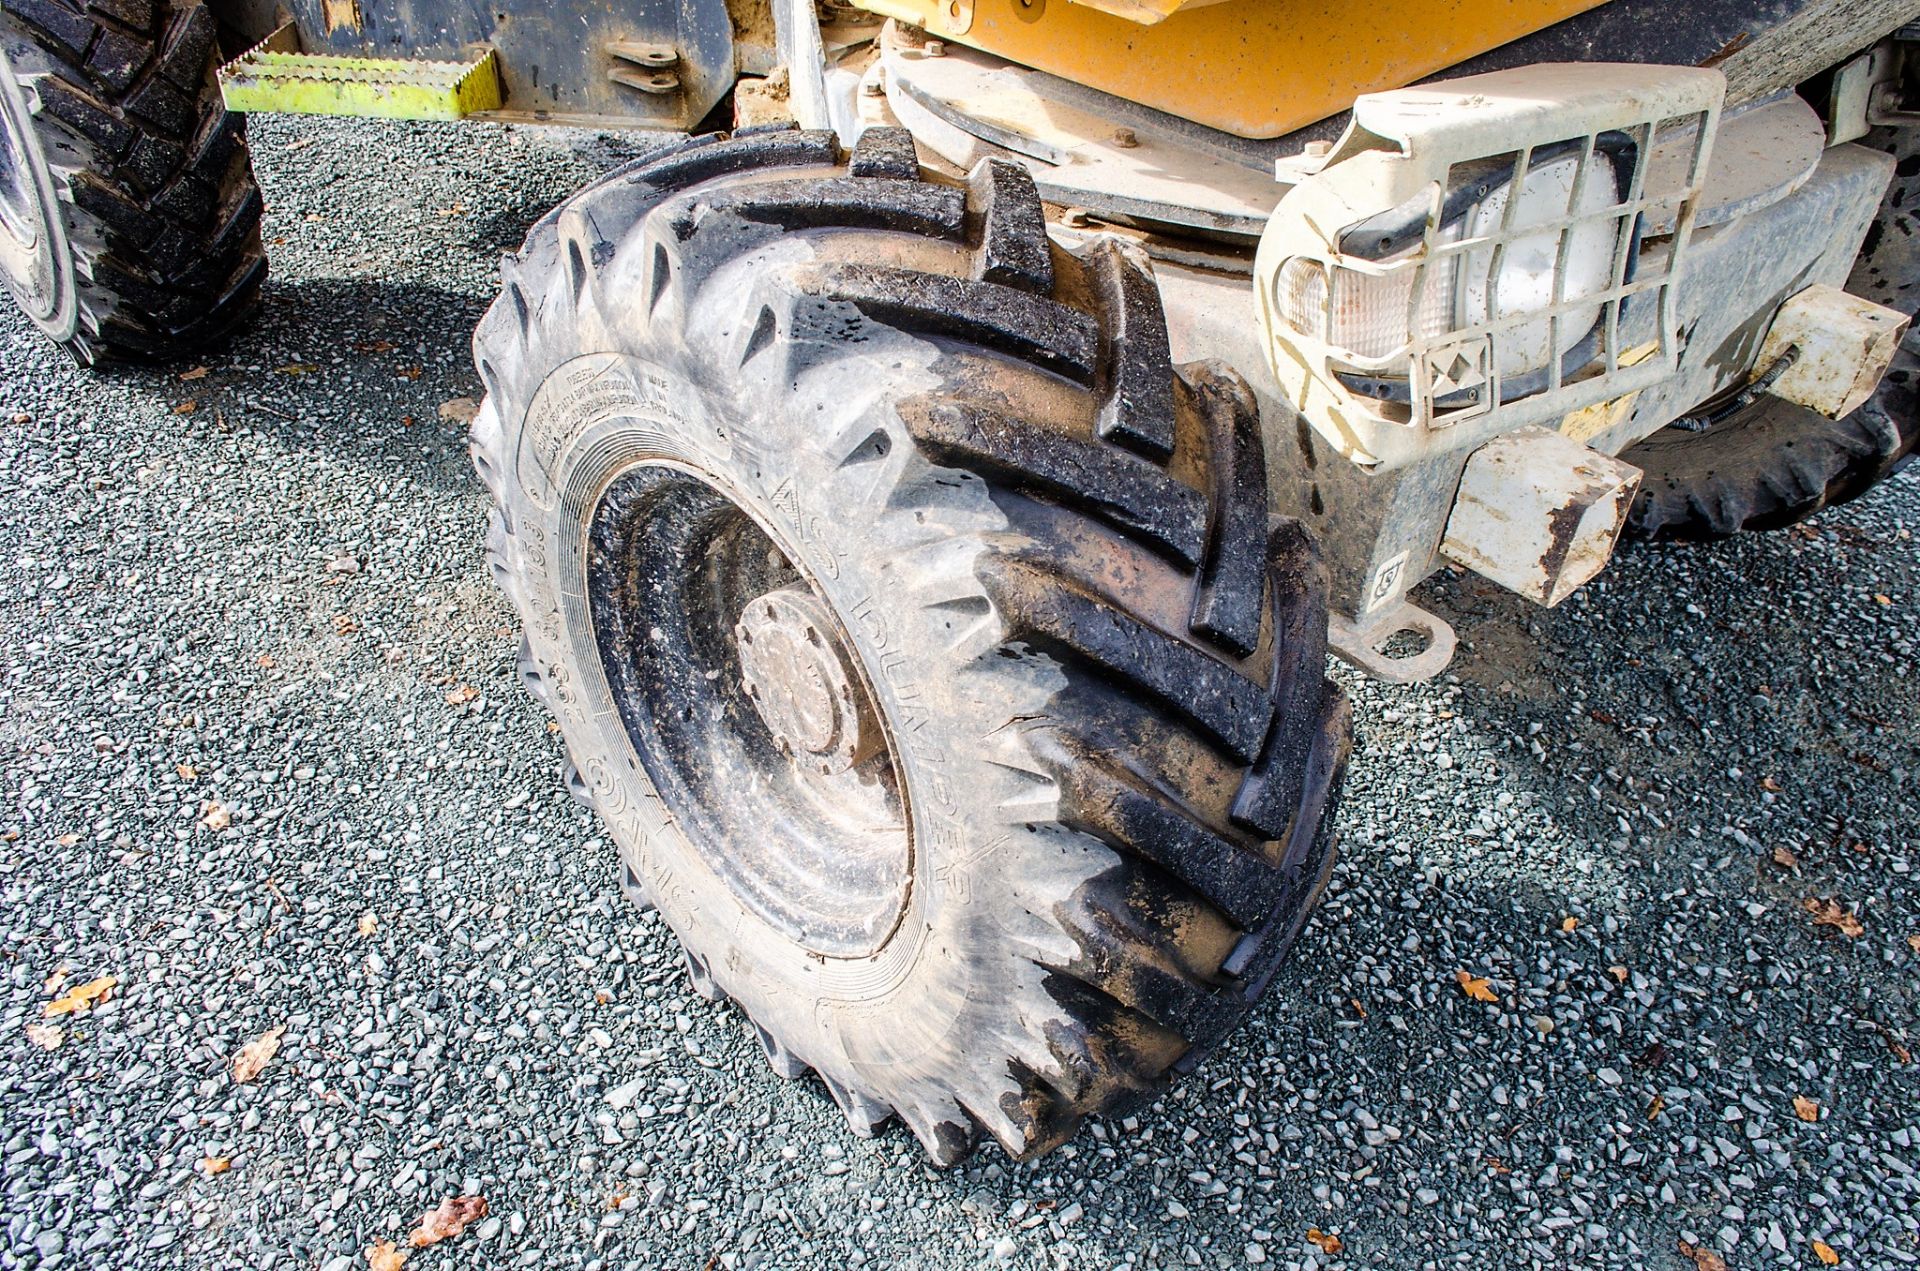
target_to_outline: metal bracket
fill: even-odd
[[[614,83],[653,95],[667,95],[679,92],[681,82],[676,72],[680,59],[679,52],[669,45],[639,41],[623,40],[606,45],[606,51],[617,62],[607,75]]]
[[[1444,671],[1454,657],[1458,642],[1457,634],[1447,621],[1402,599],[1359,625],[1336,613],[1329,616],[1329,647],[1337,656],[1373,678],[1396,684],[1410,684],[1425,681]],[[1400,656],[1387,651],[1395,638],[1402,636],[1425,640],[1423,649]]]

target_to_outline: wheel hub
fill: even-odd
[[[877,751],[880,733],[856,690],[853,667],[834,634],[836,628],[823,602],[809,589],[790,585],[759,596],[745,607],[733,631],[746,692],[780,750],[798,767],[827,776],[844,773]]]
[[[890,938],[905,911],[912,877],[913,843],[905,786],[863,662],[827,596],[817,590],[786,548],[720,482],[673,466],[643,463],[625,471],[605,489],[592,516],[584,580],[602,669],[637,762],[687,842],[736,896],[784,935],[823,957],[868,958]]]

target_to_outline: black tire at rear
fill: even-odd
[[[1185,1073],[1250,1010],[1298,933],[1332,866],[1331,815],[1349,747],[1349,706],[1325,677],[1325,573],[1303,529],[1268,515],[1256,403],[1227,367],[1171,364],[1157,292],[1146,263],[1109,241],[1076,258],[1049,243],[1032,179],[1017,166],[985,162],[960,186],[923,175],[904,132],[872,129],[849,155],[827,134],[788,130],[695,140],[598,181],[535,226],[474,340],[487,397],[473,427],[473,457],[495,503],[487,556],[525,623],[524,676],[557,718],[581,786],[613,831],[626,890],[648,898],[681,939],[697,988],[741,1005],[777,1073],[817,1073],[859,1134],[898,1115],[939,1163],[957,1161],[983,1129],[1019,1158],[1061,1143],[1083,1121]],[[719,594],[721,614],[770,581],[844,644],[879,717],[902,804],[902,876],[827,854],[817,914],[755,890],[761,872],[800,872],[812,846],[780,816],[750,814],[783,778],[761,773],[740,635],[688,617]],[[880,918],[835,908],[854,894],[880,897]]]
[[[1642,540],[1714,540],[1739,532],[1783,528],[1862,495],[1908,463],[1920,446],[1920,334],[1912,333],[1873,397],[1850,415],[1835,421],[1790,402],[1764,395],[1698,433],[1669,426],[1649,436],[1620,456],[1646,472],[1624,533]],[[1920,308],[1920,148],[1911,129],[1876,129],[1863,143],[1892,152],[1897,163],[1886,197],[1845,287],[1849,292],[1912,315]]]
[[[242,118],[225,112],[215,78],[219,57],[213,12],[198,0],[0,0],[0,93],[15,159],[23,169],[44,268],[0,273],[21,308],[80,363],[161,360],[195,351],[227,334],[257,302],[266,267],[260,235],[261,200],[244,141]]]

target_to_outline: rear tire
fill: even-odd
[[[242,118],[225,112],[215,78],[219,59],[213,14],[205,4],[170,0],[0,0],[0,277],[23,311],[80,363],[161,360],[195,351],[227,334],[254,307],[267,269],[259,232],[262,203],[244,143]]]
[[[1920,443],[1920,335],[1912,332],[1872,399],[1837,422],[1791,402],[1765,396],[1698,433],[1668,426],[1648,437],[1620,456],[1646,473],[1624,533],[1640,540],[1715,540],[1743,531],[1781,529],[1864,494],[1910,461]],[[1863,142],[1894,154],[1898,163],[1884,202],[1846,285],[1848,292],[1912,315],[1920,305],[1920,147],[1911,129],[1879,129]]]
[[[1045,1151],[1097,1114],[1185,1073],[1248,1012],[1299,931],[1331,868],[1330,816],[1349,746],[1349,707],[1325,677],[1325,573],[1298,523],[1269,519],[1256,406],[1244,382],[1218,364],[1171,366],[1158,296],[1146,266],[1109,242],[1078,258],[1052,247],[1031,178],[1015,165],[983,163],[962,188],[923,176],[904,132],[873,129],[845,156],[829,134],[786,130],[693,142],[602,179],[535,226],[474,340],[488,395],[472,431],[474,460],[495,501],[488,559],[526,624],[524,674],[559,722],[581,785],[613,831],[626,890],[646,896],[681,939],[696,988],[738,1002],[780,1076],[816,1071],[858,1134],[899,1115],[938,1163],[959,1160],[983,1128],[1018,1158]]]

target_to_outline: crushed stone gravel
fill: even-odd
[[[619,898],[610,847],[557,781],[558,745],[515,677],[510,617],[481,563],[484,508],[452,399],[479,395],[467,342],[506,251],[543,210],[647,141],[522,129],[258,118],[253,125],[275,270],[262,320],[188,380],[181,370],[78,374],[9,311],[0,326],[0,1267],[271,1267],[352,1271],[449,1196],[485,1195],[487,1215],[409,1267],[1692,1267],[1682,1242],[1741,1268],[1818,1266],[1817,1239],[1857,1269],[1920,1264],[1920,929],[1918,485],[1911,474],[1798,530],[1703,547],[1637,549],[1558,611],[1538,611],[1469,575],[1426,589],[1464,641],[1452,674],[1415,689],[1366,684],[1343,671],[1363,727],[1343,814],[1344,857],[1324,906],[1264,1007],[1188,1084],[1029,1166],[988,1153],[937,1173],[903,1130],[857,1140],[814,1082],[775,1079],[732,1008],[693,996],[668,932]],[[118,981],[93,1008],[44,1019],[57,978]],[[233,1056],[270,1029],[286,1030],[257,1079],[235,1081]],[[1862,934],[1818,922],[1807,901],[1834,900]]]

